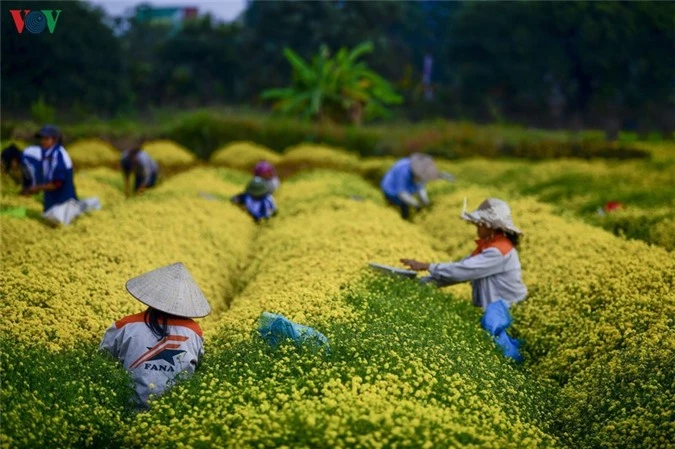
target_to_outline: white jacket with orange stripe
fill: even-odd
[[[159,339],[144,322],[144,311],[116,321],[106,332],[98,349],[107,351],[120,360],[125,368],[131,372],[141,407],[146,407],[150,395],[160,395],[175,382],[176,376],[180,373],[193,373],[204,353],[202,330],[196,322],[188,318],[168,319],[168,336]]]
[[[468,281],[471,281],[473,301],[474,305],[486,308],[490,303],[502,299],[510,306],[525,299],[527,295],[527,289],[522,280],[521,266],[517,250],[509,240],[502,235],[497,235],[493,239],[485,241],[476,241],[477,247],[470,255],[457,262],[430,264],[428,270],[431,275],[420,280],[425,283],[432,283],[442,287]]]

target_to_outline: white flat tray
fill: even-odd
[[[388,274],[410,278],[414,278],[417,276],[417,272],[413,271],[385,265],[373,262],[369,262],[369,266],[379,271],[384,272]]]

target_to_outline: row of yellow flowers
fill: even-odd
[[[417,248],[429,256],[439,254],[427,249],[431,240],[409,224],[393,220],[392,213],[373,200],[379,198],[376,191],[357,176],[330,172],[321,172],[302,177],[283,187],[278,198],[281,210],[277,219],[262,226],[253,245],[254,256],[243,276],[243,281],[248,284],[233,303],[230,312],[221,318],[221,324],[229,329],[241,329],[241,338],[248,337],[247,329],[251,329],[254,321],[264,309],[285,314],[290,318],[301,322],[328,323],[333,320],[348,319],[352,314],[351,309],[335,299],[342,286],[356,279],[368,262],[374,258],[391,263],[403,252]],[[399,239],[400,235],[408,235],[407,239]]]
[[[137,416],[127,428],[119,411],[99,405],[90,394],[111,395],[110,386],[100,391],[87,389],[87,375],[75,378],[80,406],[62,411],[38,394],[38,386],[27,384],[20,390],[3,390],[3,395],[20,395],[23,400],[3,414],[17,419],[22,414],[36,415],[32,429],[11,429],[14,439],[3,432],[4,447],[42,445],[49,436],[61,446],[73,445],[79,430],[83,444],[93,445],[101,439],[100,417],[115,426],[127,445],[148,447],[158,444],[229,446],[237,447],[253,441],[291,442],[306,430],[316,445],[381,447],[397,441],[412,447],[424,440],[430,447],[454,441],[457,445],[471,441],[484,447],[553,447],[556,443],[521,407],[526,401],[523,375],[505,365],[508,377],[481,382],[479,378],[494,376],[492,363],[504,363],[484,345],[481,353],[471,355],[476,348],[459,338],[455,343],[461,356],[456,360],[447,353],[409,349],[406,341],[375,335],[362,344],[373,351],[368,358],[352,347],[360,368],[324,359],[318,354],[302,353],[286,348],[277,357],[265,357],[249,365],[247,355],[235,353],[247,342],[257,316],[266,309],[321,328],[341,322],[352,333],[362,332],[368,325],[360,311],[344,301],[344,287],[368,300],[372,293],[357,287],[364,265],[370,259],[393,264],[400,255],[413,253],[432,259],[443,255],[431,248],[432,240],[414,226],[399,220],[395,211],[383,208],[378,191],[356,176],[328,172],[303,175],[285,186],[278,197],[284,212],[273,221],[255,229],[249,218],[232,206],[200,197],[200,192],[225,197],[237,191],[237,184],[222,179],[242,180],[243,176],[212,169],[198,169],[178,176],[143,198],[117,202],[63,230],[41,229],[41,237],[29,242],[22,223],[3,218],[3,225],[17,229],[16,238],[26,243],[3,255],[7,282],[3,282],[3,335],[21,345],[38,339],[54,348],[70,348],[79,340],[95,343],[111,320],[143,308],[122,291],[123,280],[137,273],[179,258],[186,262],[217,312],[203,323],[207,331],[207,351],[213,358],[205,363],[205,372],[161,398],[150,413]],[[77,176],[92,178],[92,190],[82,189],[85,195],[98,194],[114,182],[113,173],[100,169]],[[489,387],[502,381],[515,397],[501,404]],[[11,358],[3,368],[5,374],[22,371]],[[272,378],[260,376],[269,362],[276,366]],[[217,355],[234,357],[233,364],[217,364]],[[307,376],[289,369],[294,364],[307,367]],[[471,326],[478,333],[476,323],[457,321],[457,325]],[[452,373],[443,368],[459,364],[459,372]],[[186,405],[186,394],[200,406]],[[231,309],[225,310],[226,299],[234,298]],[[179,423],[182,431],[167,432]],[[63,430],[59,435],[50,431],[56,426]],[[336,347],[340,339],[329,333]],[[479,372],[477,376],[463,372],[468,369]],[[226,369],[231,380],[222,381]],[[392,364],[399,372],[387,372]]]
[[[671,367],[675,361],[675,254],[639,241],[627,241],[602,230],[573,219],[557,216],[551,207],[527,198],[510,200],[516,222],[526,233],[520,252],[525,282],[530,290],[528,299],[514,309],[518,334],[527,342],[525,349],[532,367],[539,376],[557,382],[563,389],[564,402],[559,405],[565,432],[583,436],[589,446],[612,447],[666,447],[672,432],[672,409],[675,392]],[[418,223],[438,240],[437,247],[446,251],[451,258],[457,258],[470,252],[473,227],[464,225],[458,217],[464,198],[468,197],[474,207],[486,196],[505,196],[497,190],[472,187],[455,189],[437,185],[431,192],[435,200],[434,209],[418,218]],[[456,289],[459,294],[466,295],[466,290]]]
[[[104,166],[113,167],[119,164],[121,155],[121,151],[109,143],[103,140],[95,138],[78,140],[66,146],[66,148],[73,161],[75,167],[91,167]],[[172,141],[166,140],[156,140],[143,143],[143,149],[149,153],[159,164],[162,167],[170,169],[179,168],[192,165],[197,161],[196,156],[187,149]]]
[[[141,197],[125,200],[120,190],[105,182],[119,176],[109,169],[97,169],[92,172],[83,171],[75,178],[81,197],[100,196],[103,204],[102,210],[80,218],[74,225],[55,231],[31,219],[0,218],[3,230],[3,281],[0,289],[3,299],[0,309],[3,317],[2,334],[21,340],[38,338],[47,342],[54,348],[67,347],[78,340],[96,341],[112,321],[140,309],[141,305],[125,292],[124,283],[128,278],[158,266],[181,260],[191,269],[199,284],[212,301],[216,312],[222,312],[233,295],[236,275],[248,257],[254,226],[245,214],[225,202],[209,200],[200,196],[200,191],[227,197],[240,189],[239,183],[227,182],[218,171],[202,169],[174,177],[172,181]],[[18,198],[3,191],[3,205],[23,204],[38,212],[42,206],[33,198]],[[234,173],[234,177],[239,181],[242,175]]]
[[[500,403],[490,396],[491,382],[479,383],[471,376],[444,373],[451,361],[441,353],[430,353],[437,365],[415,351],[403,351],[411,373],[380,373],[387,357],[397,358],[406,344],[388,345],[385,339],[372,338],[373,358],[362,362],[374,375],[366,380],[353,367],[327,361],[319,354],[301,354],[289,349],[272,358],[264,355],[253,361],[235,355],[243,348],[260,350],[249,338],[259,312],[267,309],[321,328],[341,322],[356,334],[365,327],[363,311],[346,300],[347,291],[368,299],[374,293],[361,285],[362,266],[370,259],[392,264],[402,255],[434,260],[460,257],[472,250],[473,229],[456,218],[466,195],[474,206],[486,196],[504,196],[513,206],[516,222],[528,233],[520,253],[530,298],[515,308],[516,330],[525,339],[529,365],[540,378],[555,381],[564,389],[558,412],[563,431],[588,446],[667,447],[673,400],[673,365],[675,300],[675,259],[672,253],[637,242],[629,242],[571,218],[560,217],[553,208],[529,198],[514,199],[512,194],[465,184],[431,186],[433,209],[416,218],[416,226],[399,220],[395,211],[386,209],[377,190],[357,176],[330,172],[303,174],[283,186],[277,197],[282,213],[272,221],[256,228],[246,215],[229,204],[204,198],[203,193],[225,198],[239,190],[246,180],[246,175],[204,167],[177,176],[142,198],[124,201],[119,174],[107,169],[81,171],[76,180],[81,196],[102,196],[105,209],[77,221],[73,227],[52,231],[34,221],[0,217],[3,231],[2,335],[24,342],[34,338],[48,343],[53,349],[70,347],[76,340],[95,342],[112,320],[141,308],[123,290],[124,279],[154,266],[183,259],[217,310],[203,324],[207,333],[207,351],[233,361],[233,367],[214,360],[196,380],[173,390],[152,411],[119,428],[120,435],[130,446],[156,446],[177,423],[185,430],[173,437],[177,447],[261,444],[260,435],[267,435],[265,447],[287,443],[298,437],[299,422],[313,435],[324,434],[310,445],[375,447],[405,440],[410,447],[420,442],[488,447],[551,447],[557,444],[539,422],[527,420],[516,387],[512,403]],[[3,179],[2,205],[41,209],[36,200],[16,197]],[[441,379],[448,397],[436,404],[434,389],[421,386],[420,379]],[[292,152],[294,166],[311,166],[310,147]],[[491,371],[482,353],[467,360],[482,375]],[[379,170],[384,161],[360,161],[360,170]],[[287,367],[295,363],[318,372],[300,374]],[[198,395],[198,404],[181,405],[184,394]],[[222,382],[222,371],[237,369],[241,374]],[[459,297],[468,297],[468,285],[452,288]],[[338,156],[336,168],[352,167],[346,157]],[[273,363],[273,378],[262,377],[266,363]],[[521,372],[509,372],[519,383],[526,380]],[[317,385],[301,386],[298,379],[306,377]],[[363,424],[373,432],[353,432]],[[331,149],[323,149],[323,157],[329,158]]]
[[[203,193],[224,198],[238,191],[245,177],[235,171],[199,169],[180,175],[142,197],[125,200],[118,171],[99,168],[78,172],[75,180],[81,196],[99,196],[104,209],[82,217],[67,228],[52,229],[32,218],[24,219],[2,216],[2,277],[0,297],[3,387],[1,393],[2,430],[0,440],[2,448],[33,447],[120,447],[111,437],[126,425],[130,416],[126,410],[129,399],[128,378],[116,361],[107,360],[94,350],[106,329],[115,320],[145,308],[125,291],[124,284],[128,278],[161,265],[184,261],[211,302],[214,312],[209,319],[214,320],[227,310],[228,303],[236,293],[237,274],[248,259],[255,228],[248,216],[225,202],[205,199]],[[2,206],[23,206],[38,215],[42,206],[36,198],[17,197],[18,188],[3,177]]]
[[[619,161],[559,159],[539,161],[466,159],[440,165],[465,180],[485,186],[498,186],[506,192],[529,195],[573,212],[586,220],[619,234],[657,244],[671,250],[675,247],[675,199],[675,148],[670,143],[642,144],[637,145],[652,156],[644,160]],[[250,142],[233,142],[214,152],[209,160],[209,164],[250,171],[258,160],[267,160],[278,166],[280,173],[285,176],[306,168],[325,168],[356,173],[376,184],[395,160],[390,157],[362,158],[345,150],[322,145],[306,144],[290,147],[280,154],[266,147]],[[68,148],[76,167],[113,166],[118,164],[120,152],[108,143],[99,139],[83,139],[70,144]],[[196,157],[185,148],[168,140],[146,142],[144,147],[167,173],[195,165]],[[624,202],[626,210],[602,217],[595,212],[610,200]]]
[[[497,187],[508,193],[519,195],[528,195],[558,207],[559,211],[570,211],[586,221],[621,235],[657,244],[670,250],[675,249],[675,171],[675,146],[671,143],[643,144],[640,148],[650,153],[651,158],[642,160],[620,161],[563,159],[538,161],[473,159],[456,161],[451,164],[443,163],[464,180],[489,187]],[[611,201],[623,203],[623,209],[602,214],[603,205]]]
[[[438,350],[431,341],[422,352],[411,346],[406,332],[372,336],[365,331],[371,325],[361,309],[346,301],[346,295],[357,295],[363,302],[375,301],[375,293],[362,286],[360,279],[368,260],[394,264],[401,255],[414,254],[430,259],[444,256],[431,248],[432,240],[419,228],[398,218],[397,212],[384,207],[377,190],[355,175],[319,171],[287,182],[279,193],[280,215],[262,226],[254,240],[252,258],[242,279],[246,284],[228,312],[220,317],[216,331],[207,335],[212,356],[205,361],[204,370],[192,382],[180,385],[158,400],[149,413],[138,416],[124,433],[128,446],[153,447],[159,445],[225,447],[389,447],[396,444],[406,447],[473,446],[493,448],[516,447],[555,447],[557,443],[523,407],[533,400],[524,385],[527,378],[496,355],[488,344],[481,346],[454,335],[458,357]],[[251,337],[258,315],[267,309],[327,332],[337,358],[284,346],[278,353],[269,353]],[[392,300],[390,315],[405,314],[410,307],[429,307],[411,298],[411,303]],[[476,336],[480,335],[476,314],[473,321],[456,320],[456,325],[468,327]],[[343,348],[345,335],[364,335],[358,346]],[[502,403],[490,386],[511,390]],[[494,375],[495,369],[505,369],[506,379]]]
[[[571,212],[594,224],[614,232],[654,243],[671,250],[675,247],[675,146],[667,143],[643,144],[639,147],[652,155],[648,160],[623,161],[559,159],[542,161],[467,159],[450,162],[438,161],[441,168],[454,174],[462,181],[485,186],[495,186],[510,194],[533,196],[541,201],[556,205],[559,210]],[[394,162],[395,158],[387,157],[361,158],[342,149],[319,145],[304,144],[288,148],[281,155],[256,144],[242,142],[229,145],[216,152],[210,160],[212,164],[250,170],[258,160],[266,159],[278,165],[282,175],[310,168],[325,168],[359,174],[373,184],[377,184]],[[626,210],[613,213],[605,217],[598,216],[597,211],[608,201],[623,201]]]

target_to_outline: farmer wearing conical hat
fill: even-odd
[[[150,395],[160,395],[173,384],[178,373],[193,373],[197,365],[204,354],[202,330],[192,318],[203,317],[209,314],[212,308],[183,263],[174,263],[154,270],[129,280],[126,284],[127,291],[138,300],[148,306],[145,311],[125,317],[115,322],[106,332],[99,348],[108,352],[119,359],[127,370],[130,371],[134,380],[139,408],[147,408]]]
[[[445,286],[470,281],[472,286],[473,304],[485,308],[490,304],[501,299],[509,306],[525,299],[528,291],[522,281],[521,270],[517,247],[522,231],[513,224],[510,208],[506,202],[495,198],[489,198],[479,205],[478,210],[466,213],[466,203],[460,218],[476,225],[478,237],[476,249],[469,255],[457,262],[451,263],[427,263],[409,259],[401,259],[401,262],[416,271],[428,270],[430,275],[422,280],[441,286]]]
[[[246,209],[250,216],[257,222],[264,219],[268,219],[275,214],[277,210],[275,201],[271,193],[268,183],[262,178],[255,176],[248,184],[244,192],[231,198],[232,202]]]
[[[426,189],[426,183],[441,178],[452,179],[452,175],[439,172],[431,156],[419,153],[414,153],[409,157],[401,159],[384,175],[380,185],[387,201],[392,205],[399,207],[403,219],[409,218],[410,208],[420,209],[431,204]]]

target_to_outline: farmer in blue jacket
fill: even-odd
[[[64,203],[71,199],[78,200],[73,179],[73,166],[71,158],[62,144],[62,137],[60,131],[54,125],[44,125],[34,136],[39,139],[39,146],[41,150],[41,182],[34,185],[27,189],[27,193],[32,194],[44,191],[43,207],[46,212],[54,206]]]
[[[385,174],[380,185],[387,201],[392,205],[399,207],[403,219],[409,219],[410,208],[420,209],[430,204],[426,188],[426,183],[442,177],[450,177],[451,175],[445,174],[441,175],[438,170],[431,156],[419,153],[414,153],[409,157],[401,159]]]
[[[270,191],[270,187],[264,178],[258,177],[254,177],[247,185],[245,192],[235,196],[230,200],[234,203],[246,209],[250,216],[257,222],[267,219],[276,214],[277,209],[275,201]]]
[[[21,151],[14,143],[2,150],[2,162],[3,170],[7,172],[15,181],[21,184],[22,188],[21,194],[28,194],[29,189],[39,184],[42,184],[42,149],[38,146],[31,146]]]

